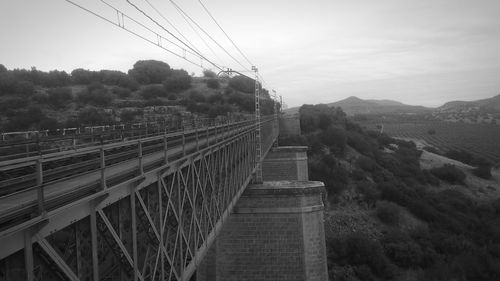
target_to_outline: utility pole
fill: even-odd
[[[252,69],[255,73],[255,116],[256,126],[256,154],[255,158],[256,166],[255,183],[263,183],[262,172],[262,161],[261,157],[262,157],[261,131],[261,127],[260,104],[260,86],[258,80],[258,71],[257,67],[253,66],[252,65]]]

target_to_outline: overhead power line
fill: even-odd
[[[208,37],[220,48],[230,57],[237,63],[246,70],[250,70],[246,67],[238,60],[233,56],[219,43],[209,34],[193,19],[181,8],[172,0],[170,0],[170,1],[179,12],[183,14],[188,18]]]
[[[203,67],[201,65],[177,53],[162,46],[161,41],[163,39],[175,45],[176,44],[172,42],[158,33],[145,26],[131,17],[119,10],[113,7],[117,14],[118,18],[118,22],[115,22],[89,9],[84,7],[77,3],[70,0],[64,0],[67,2],[95,16],[107,22],[124,30],[133,35],[162,49],[190,63],[199,67]],[[126,27],[125,28],[124,19],[126,18],[134,22],[154,34],[159,40],[156,42]]]
[[[187,39],[183,34],[183,33],[176,28],[175,25],[173,25],[171,21],[170,21],[148,0],[144,0],[155,12],[171,26],[183,39],[191,45],[191,47],[200,53],[201,53],[194,45],[194,44]]]
[[[201,59],[205,60],[211,64],[215,67],[221,70],[223,69],[222,67],[208,59],[200,53],[195,50],[190,46],[180,39],[158,22],[132,2],[128,0],[126,0],[127,3],[133,7],[158,26],[169,34],[180,42],[185,46],[197,54]],[[100,0],[103,2],[114,8],[113,6],[107,3],[103,0]]]
[[[198,0],[198,1],[204,9],[214,22],[224,34],[227,38],[233,45],[243,57],[250,65],[254,65],[248,58],[234,42],[221,26],[214,17],[203,3],[201,0]]]

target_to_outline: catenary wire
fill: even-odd
[[[178,5],[173,0],[169,0],[179,12],[183,14],[189,18],[204,34],[208,37],[218,46],[230,57],[244,69],[246,70],[250,70],[246,67],[238,60],[232,55],[219,43],[209,34],[193,19]]]
[[[225,31],[212,14],[208,9],[203,3],[201,0],[198,0],[198,1],[201,5],[203,8],[212,19],[214,22],[224,34],[227,38],[233,45],[243,57],[250,65],[254,65],[248,58],[234,42],[230,37]]]

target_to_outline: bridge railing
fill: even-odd
[[[25,221],[35,214],[40,215],[49,210],[62,205],[61,201],[55,205],[47,201],[54,192],[46,187],[56,186],[71,180],[78,180],[78,192],[74,192],[71,196],[66,194],[64,202],[92,194],[109,186],[142,175],[145,170],[149,170],[218,143],[244,130],[254,129],[255,123],[254,119],[236,122],[195,128],[190,130],[183,130],[137,139],[102,145],[52,153],[42,155],[10,160],[0,162],[0,230],[16,221]],[[272,142],[278,132],[263,134],[262,144]],[[6,207],[4,203],[13,200],[19,200],[24,197],[24,201],[21,207],[17,206]],[[273,123],[270,117],[265,117],[263,123]],[[89,175],[85,180],[79,179],[84,175]],[[144,161],[149,158],[153,160]]]
[[[110,144],[65,154],[57,153],[37,159],[14,160],[1,167],[6,171],[29,168],[41,174],[35,174],[35,185],[0,196],[0,258],[6,264],[25,264],[21,267],[26,273],[26,280],[33,280],[33,273],[43,276],[57,273],[63,278],[75,280],[100,279],[110,276],[135,276],[140,280],[156,280],[160,275],[162,280],[188,280],[207,251],[256,169],[255,157],[256,123],[250,120],[180,132],[117,144]],[[277,123],[271,118],[263,118],[261,124],[263,157],[277,137]],[[59,178],[54,177],[55,171],[59,171]],[[81,174],[73,176],[75,171]],[[19,262],[19,255],[24,256]]]

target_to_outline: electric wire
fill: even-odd
[[[201,67],[201,65],[164,47],[160,44],[149,39],[144,36],[125,27],[124,24],[117,23],[91,10],[84,7],[77,3],[70,0],[64,0],[67,2],[93,15],[115,26],[119,27],[133,35],[142,39],[145,41],[150,43],[174,55],[175,56],[180,58],[196,66]],[[123,20],[123,16],[135,22],[135,20],[127,15],[116,9],[118,15],[122,14],[122,22]],[[152,32],[160,38],[167,40],[169,39],[163,37],[159,34],[153,31]]]
[[[234,42],[217,21],[212,14],[208,9],[203,3],[201,0],[198,0],[198,1],[207,13],[212,19],[219,28],[224,34],[227,38],[233,45],[243,57],[250,65],[254,65],[248,58]]]
[[[128,0],[126,0],[126,2],[137,10],[154,23],[180,42],[185,46],[194,52],[202,59],[208,62],[218,69],[222,70],[223,68],[217,64],[213,62],[192,48],[187,44],[172,33],[145,12],[136,5]],[[103,0],[100,0],[103,2],[114,8],[112,5],[110,5]]]
[[[183,14],[193,22],[204,34],[208,37],[218,46],[230,57],[244,69],[246,70],[250,70],[246,67],[238,60],[233,56],[222,46],[209,34],[194,20],[175,3],[175,1],[171,0],[169,0],[172,4],[179,12]]]
[[[187,17],[176,8],[179,13],[189,26],[198,37],[204,44],[212,53],[221,63],[222,61],[220,57],[219,57],[206,41],[200,34],[196,29],[191,23]]]
[[[183,39],[193,47],[197,52],[201,53],[195,46],[195,45],[186,38],[181,31],[176,28],[163,14],[148,0],[144,0],[154,11],[170,25]]]

